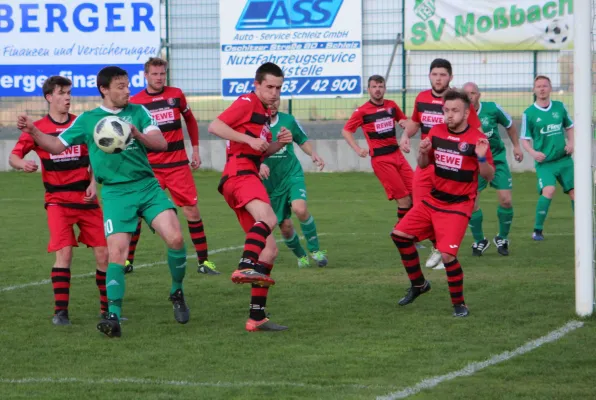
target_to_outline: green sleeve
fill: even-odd
[[[159,131],[158,123],[154,119],[149,111],[143,106],[139,104],[137,114],[138,116],[139,126],[136,127],[144,134],[146,134],[151,131],[155,130]]]
[[[523,139],[533,139],[533,127],[526,111],[522,115],[521,127],[520,132],[520,137]]]
[[[93,132],[90,131],[89,132],[84,123],[84,113],[75,119],[71,126],[61,133],[58,137],[64,145],[68,147],[76,145],[86,144],[88,139],[93,137]]]
[[[292,133],[293,139],[293,140],[296,144],[301,145],[308,141],[308,137],[304,131],[302,127],[296,119],[294,119],[292,126],[290,129]]]
[[[573,127],[574,123],[570,116],[566,106],[562,103],[561,102],[564,111],[563,114],[563,124],[564,128],[568,129],[572,127]]]
[[[499,104],[495,103],[497,114],[497,122],[504,127],[508,129],[512,126],[513,122],[513,121],[511,117]]]

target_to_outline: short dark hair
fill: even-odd
[[[371,81],[373,81],[377,83],[381,83],[383,84],[385,83],[385,79],[383,76],[379,75],[373,75],[368,78],[368,86],[370,86]]]
[[[52,76],[47,78],[44,83],[42,89],[44,97],[45,99],[47,95],[53,94],[56,87],[68,87],[72,86],[72,81],[66,77],[60,76]]]
[[[463,101],[466,107],[469,108],[471,103],[469,98],[463,91],[452,89],[450,89],[444,94],[443,99],[444,102],[455,100],[459,99]]]
[[[264,80],[266,75],[271,75],[275,77],[279,77],[284,78],[284,74],[282,69],[276,64],[271,62],[266,62],[259,67],[256,72],[255,77],[256,82],[260,83]]]
[[[539,80],[544,80],[548,81],[550,86],[552,86],[552,85],[551,81],[549,77],[545,75],[537,75],[534,80],[534,84]]]
[[[113,80],[113,79],[117,77],[121,77],[125,76],[128,77],[127,71],[119,67],[115,66],[108,66],[101,69],[97,75],[97,87],[100,94],[103,99],[105,97],[101,91],[101,87],[108,88]]]
[[[151,57],[144,65],[144,72],[147,73],[149,72],[149,68],[152,66],[156,67],[160,67],[162,66],[166,68],[167,70],[168,65],[167,61],[161,58],[157,57]]]
[[[448,60],[440,58],[437,58],[432,61],[430,65],[430,69],[429,72],[432,72],[433,69],[438,68],[442,68],[446,69],[449,75],[452,75],[452,66],[450,62]]]

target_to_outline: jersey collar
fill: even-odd
[[[159,92],[151,93],[147,90],[147,88],[144,89],[145,93],[149,96],[157,96],[162,95],[165,91],[166,87],[164,84],[164,87]]]
[[[270,128],[273,128],[279,121],[279,110],[275,117],[274,117],[270,117]],[[274,119],[274,118],[275,118],[275,122]]]
[[[547,107],[546,108],[539,106],[535,101],[534,106],[537,108],[542,111],[549,111],[551,109],[553,102],[552,104],[552,99]]]
[[[125,109],[121,108],[123,109],[113,110],[108,108],[102,105],[99,107],[104,111],[108,113],[114,114],[118,114]]]
[[[465,129],[459,132],[457,132],[453,131],[448,128],[447,129],[450,134],[457,135],[463,134],[469,130],[470,126],[471,125],[467,125]]]
[[[71,115],[69,112],[67,115],[67,120],[64,122],[58,122],[53,119],[48,112],[47,117],[54,125],[62,126],[60,125],[66,125],[70,123],[71,121]]]

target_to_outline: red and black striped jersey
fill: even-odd
[[[413,111],[411,117],[412,121],[419,123],[421,131],[421,139],[424,139],[433,126],[444,123],[444,117],[443,108],[444,102],[442,97],[435,96],[430,89],[419,93],[415,100]],[[476,111],[474,107],[470,104],[470,113],[468,119],[468,123],[472,129],[481,129],[482,125],[479,119]]]
[[[235,130],[254,138],[260,138],[271,143],[272,137],[270,130],[270,115],[269,111],[263,104],[253,91],[249,94],[243,95],[236,100],[223,112],[217,118]],[[226,146],[226,162],[220,184],[220,187],[228,178],[239,175],[258,174],[261,162],[264,160],[264,153],[259,151],[255,150],[247,144],[231,141],[227,141]]]
[[[98,208],[99,206],[97,201],[89,203],[84,201],[85,192],[91,181],[89,168],[90,164],[87,145],[75,145],[68,148],[59,155],[52,155],[38,146],[30,135],[26,133],[22,133],[12,151],[18,157],[23,158],[31,151],[35,151],[40,158],[41,164],[42,179],[45,187],[45,205],[58,205],[66,207],[87,209]],[[77,119],[75,115],[69,114],[67,122],[61,123],[56,122],[48,115],[33,123],[42,133],[57,136],[71,125]]]
[[[461,204],[466,215],[470,216],[477,193],[478,187],[479,164],[475,149],[478,139],[487,139],[483,133],[469,126],[463,132],[454,132],[448,129],[447,124],[440,124],[433,127],[428,134],[427,138],[431,141],[432,147],[429,153],[430,162],[434,164],[434,171],[433,188],[430,196],[425,200],[434,200],[441,204]],[[487,162],[494,166],[492,154],[489,149],[486,154]]]
[[[377,105],[370,100],[355,110],[350,118],[345,125],[344,129],[349,132],[354,133],[360,127],[362,127],[369,149],[370,156],[375,156],[393,153],[398,150],[398,145],[396,135],[395,123],[401,120],[408,119],[395,102],[385,99],[382,105]]]
[[[182,114],[188,112],[190,108],[181,89],[173,87],[165,86],[163,90],[157,93],[149,93],[146,89],[138,93],[130,98],[130,102],[136,104],[140,104],[149,110],[153,118],[157,121],[158,125],[168,144],[167,150],[163,152],[159,152],[148,150],[148,158],[152,168],[168,168],[186,165],[189,163],[188,157],[184,145],[184,138],[181,119]]]

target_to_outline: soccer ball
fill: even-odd
[[[99,149],[107,153],[119,153],[125,149],[130,143],[132,139],[131,129],[128,123],[127,123],[118,116],[107,116],[99,121],[94,128],[94,140]]]
[[[552,46],[562,46],[568,41],[570,32],[568,24],[564,21],[558,19],[554,19],[549,23],[545,29],[544,39],[546,43]]]

